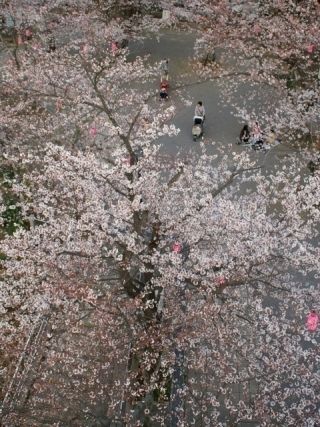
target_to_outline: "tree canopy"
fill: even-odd
[[[314,127],[320,110],[316,92],[319,43],[319,5],[315,2],[262,2],[247,10],[244,5],[227,2],[184,2],[184,8],[162,2],[152,8],[150,2],[71,2],[29,2],[5,3],[3,7],[6,26],[2,31],[1,96],[1,271],[0,312],[3,391],[2,420],[4,426],[53,425],[92,426],[115,425],[203,425],[222,426],[253,422],[263,426],[316,426],[319,421],[317,387],[319,379],[318,331],[310,332],[305,326],[306,316],[319,303],[319,288],[314,286],[319,270],[319,173],[301,172],[301,158],[292,159],[291,168],[281,163],[267,172],[263,163],[245,151],[230,151],[218,145],[211,154],[204,144],[187,158],[179,155],[163,159],[158,137],[173,138],[180,132],[171,120],[184,101],[177,86],[175,98],[166,104],[159,103],[152,84],[158,80],[158,65],[150,64],[147,57],[132,57],[122,40],[139,37],[163,24],[153,10],[170,9],[170,24],[179,26],[182,8],[185,27],[196,21],[199,38],[195,46],[195,57],[202,50],[219,49],[217,63],[193,64],[197,79],[219,79],[224,99],[235,107],[239,116],[247,119],[251,105],[233,97],[238,86],[248,81],[279,91],[282,100],[274,111],[264,113],[264,120],[294,143],[304,132],[315,138]],[[128,12],[116,20],[115,7]],[[306,105],[302,95],[314,93]],[[12,15],[13,31],[9,33],[8,22]],[[32,26],[31,40],[24,30]],[[225,64],[231,57],[236,60],[227,68]]]

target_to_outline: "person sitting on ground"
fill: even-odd
[[[255,140],[262,139],[262,131],[258,122],[259,121],[255,121],[252,127],[252,135]]]
[[[169,81],[167,79],[163,79],[160,83],[160,88],[165,87],[168,91],[169,85]]]
[[[256,148],[264,146],[263,145],[263,140],[262,131],[257,121],[255,121],[252,128],[252,134],[251,132],[252,138],[252,145],[256,147]]]
[[[160,89],[160,98],[163,99],[167,99],[168,97],[168,85],[163,83],[162,82]]]
[[[241,130],[239,137],[240,143],[248,143],[248,142],[250,138],[250,130],[248,125],[246,123]]]
[[[272,127],[266,138],[266,142],[268,145],[272,145],[276,142],[277,138],[275,131]]]
[[[202,101],[199,101],[196,106],[195,109],[195,111],[194,116],[203,117],[203,122],[205,119],[205,109],[203,105]]]

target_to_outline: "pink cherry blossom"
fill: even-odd
[[[97,133],[97,127],[93,125],[94,126],[91,126],[89,130],[89,134],[93,137],[96,137]]]
[[[307,327],[309,331],[316,331],[316,330],[318,326],[319,320],[319,316],[316,312],[312,311],[308,314],[307,319]]]
[[[309,45],[308,45],[306,49],[308,53],[312,54],[312,52],[313,54],[316,48],[315,44],[311,44]]]
[[[119,49],[118,50],[118,46],[116,42],[114,41],[112,41],[111,44],[111,51],[113,55],[115,55]]]
[[[182,245],[181,243],[176,241],[176,242],[173,243],[172,247],[172,251],[175,253],[181,253],[182,249]]]

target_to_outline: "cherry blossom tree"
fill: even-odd
[[[270,100],[273,105],[273,111],[261,117],[266,127],[273,127],[289,139],[296,141],[307,134],[313,141],[319,131],[319,101],[318,92],[320,63],[319,58],[320,34],[318,25],[320,10],[319,1],[278,1],[257,2],[227,1],[222,0],[209,2],[183,2],[191,22],[196,21],[199,34],[194,53],[202,58],[207,58],[216,50],[216,62],[212,65],[205,60],[206,67],[200,67],[199,71],[202,75],[219,77],[226,96],[234,105],[240,117],[246,121],[256,115],[255,111],[264,100],[255,96],[257,86],[265,85],[269,92],[278,92],[276,97],[281,99],[279,105],[271,95]],[[249,82],[245,95],[239,97],[237,88]],[[173,8],[172,13],[177,11]]]
[[[234,169],[222,156],[220,165],[212,168],[212,158],[205,156],[181,167],[175,172],[156,162],[151,148],[132,167],[120,161],[113,167],[91,154],[71,154],[64,148],[48,145],[39,168],[39,157],[20,160],[25,172],[22,181],[13,186],[25,211],[32,209],[36,224],[28,231],[22,229],[3,241],[5,257],[3,278],[5,297],[4,313],[10,308],[18,308],[16,316],[22,328],[35,312],[51,309],[81,318],[80,303],[94,310],[95,326],[92,337],[111,351],[129,372],[126,378],[118,376],[131,407],[145,402],[148,416],[148,396],[167,392],[164,384],[158,383],[164,375],[172,375],[175,371],[174,352],[178,349],[184,353],[184,369],[188,370],[188,383],[179,385],[190,406],[189,417],[197,423],[200,417],[216,423],[258,418],[265,425],[316,416],[311,385],[317,366],[316,342],[304,326],[304,318],[312,299],[317,302],[318,291],[308,287],[296,277],[298,270],[305,274],[319,269],[319,252],[311,243],[319,217],[318,203],[319,175],[312,176],[297,192],[297,180],[290,174],[280,173],[268,180],[245,159],[238,158]],[[172,250],[172,240],[190,249],[185,253]],[[246,195],[239,195],[239,185],[254,186]],[[273,408],[271,395],[277,395],[276,405],[281,404],[282,411]],[[256,389],[253,402],[248,394],[253,381]],[[113,340],[111,331],[119,327],[123,332]],[[97,403],[98,388],[91,390],[92,402]],[[235,399],[235,387],[241,387],[241,399]],[[276,201],[279,206],[274,214],[267,213]],[[164,415],[154,411],[154,421],[163,419]],[[46,386],[46,375],[34,388]],[[298,372],[300,377],[289,388],[285,385],[297,377]],[[296,399],[303,399],[304,405],[297,407]],[[73,327],[76,333],[81,329],[77,323]],[[95,372],[97,384],[101,372]],[[9,333],[4,339],[13,340]],[[74,363],[74,357],[66,365]]]
[[[21,374],[18,390],[8,387],[2,411],[4,425],[109,425],[117,422],[121,425],[231,425],[255,419],[261,426],[318,424],[316,385],[318,381],[317,331],[310,332],[305,325],[306,316],[319,301],[319,291],[312,282],[319,269],[319,250],[314,239],[319,225],[319,174],[297,177],[298,162],[289,170],[284,167],[270,175],[246,153],[226,155],[221,149],[209,156],[204,146],[201,153],[188,159],[161,160],[160,148],[155,142],[159,136],[175,136],[179,131],[170,122],[178,102],[164,105],[155,101],[154,81],[158,78],[153,67],[148,66],[144,58],[128,59],[126,50],[112,51],[111,45],[116,29],[123,30],[118,21],[105,22],[95,8],[86,14],[77,13],[64,17],[51,29],[60,45],[50,53],[41,34],[18,48],[2,69],[3,89],[1,127],[5,133],[3,165],[13,173],[2,176],[8,188],[1,196],[1,215],[9,209],[5,196],[9,194],[19,212],[14,228],[1,236],[1,348],[9,349],[3,374],[8,385],[33,324],[43,315],[48,321],[35,368],[26,364],[32,375],[26,378]],[[2,229],[9,220],[2,215]]]

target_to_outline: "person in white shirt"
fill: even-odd
[[[195,109],[195,116],[198,116],[203,117],[203,122],[205,118],[205,109],[203,105],[202,101],[199,101],[196,106]]]

